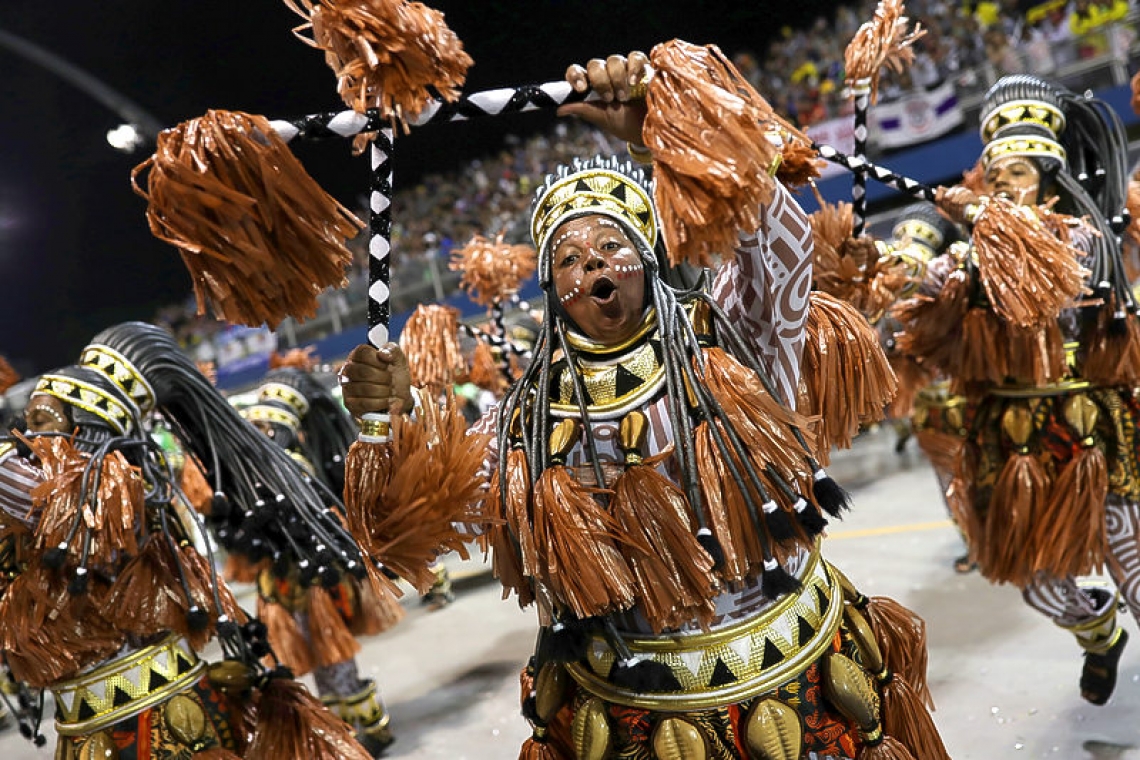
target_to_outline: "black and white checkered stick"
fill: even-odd
[[[868,177],[920,200],[935,202],[935,189],[927,185],[883,167],[870,163],[864,158],[845,154],[828,145],[813,143],[812,147],[821,158],[847,169],[854,174],[854,178]]]
[[[283,140],[349,138],[368,132],[376,133],[370,154],[372,172],[370,186],[369,253],[370,259],[368,297],[369,342],[379,347],[389,340],[390,303],[391,203],[393,190],[392,173],[393,130],[391,122],[376,109],[363,113],[347,110],[307,115],[296,119],[271,121],[271,126]],[[433,101],[414,119],[408,120],[408,125],[417,127],[433,123],[461,121],[504,114],[551,108],[596,97],[593,93],[578,93],[566,81],[484,91],[462,96],[454,102]]]
[[[867,116],[870,104],[871,82],[869,78],[853,80],[849,85],[854,102],[854,157],[865,160],[868,133],[867,126]],[[853,223],[853,237],[862,237],[866,224],[866,179],[864,173],[856,172],[853,178],[852,193]]]
[[[392,165],[394,133],[391,121],[378,110],[373,109],[363,113],[348,110],[307,115],[296,119],[271,121],[272,128],[286,142],[298,139],[350,138],[363,133],[375,133],[369,150],[371,164],[369,234],[368,338],[373,347],[381,347],[389,341],[390,314],[391,203],[393,194]],[[463,96],[450,103],[437,100],[428,104],[418,117],[406,121],[410,127],[557,107],[562,104],[596,98],[592,92],[578,93],[565,81],[485,91]],[[367,415],[381,424],[370,426],[370,430],[382,431],[375,436],[362,434],[362,438],[373,442],[387,441],[388,415]]]

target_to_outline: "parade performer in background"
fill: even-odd
[[[811,238],[806,216],[774,176],[777,150],[762,137],[755,140],[699,122],[741,92],[748,104],[741,122],[782,125],[718,52],[677,42],[655,49],[648,101],[636,91],[646,74],[645,55],[613,56],[567,72],[577,90],[594,89],[602,102],[564,108],[629,141],[632,158],[654,164],[658,185],[685,161],[694,182],[676,200],[701,208],[717,167],[732,166],[724,180],[735,187],[758,180],[765,188],[756,206],[740,210],[749,225],[738,232],[684,225],[679,205],[660,207],[640,170],[616,158],[579,162],[552,175],[537,193],[531,225],[545,298],[542,329],[530,367],[473,434],[493,433],[485,466],[490,476],[486,533],[496,576],[523,604],[536,604],[541,626],[536,654],[524,675],[524,710],[535,729],[519,757],[600,759],[606,757],[946,758],[946,752],[923,703],[925,650],[920,621],[888,599],[867,600],[820,556],[818,539],[827,513],[838,514],[847,497],[820,467],[809,422],[788,406],[796,400],[811,281]],[[397,346],[355,348],[343,370],[345,403],[354,415],[414,408],[407,362]],[[674,291],[660,275],[680,252],[660,245],[688,231],[709,245],[689,248],[724,257],[711,289]],[[675,146],[696,135],[718,136],[695,153]],[[654,85],[693,72],[692,86]],[[768,151],[748,165],[734,150]]]
[[[930,202],[921,202],[904,207],[896,217],[889,240],[876,240],[870,249],[870,238],[845,238],[842,246],[830,241],[850,225],[832,219],[821,225],[821,217],[843,217],[843,203],[833,210],[826,204],[811,216],[816,233],[816,284],[836,296],[852,302],[878,329],[884,350],[899,381],[899,390],[886,415],[900,427],[899,449],[913,436],[935,471],[943,497],[950,483],[964,434],[964,399],[951,391],[947,379],[936,379],[928,368],[897,350],[895,334],[899,327],[888,311],[893,302],[912,296],[924,279],[929,264],[962,239],[961,231]],[[955,570],[968,573],[974,566],[968,555],[955,559]],[[825,256],[819,252],[838,249],[837,255]]]
[[[966,440],[947,496],[967,537],[971,555],[989,581],[1018,585],[1027,603],[1076,636],[1086,655],[1080,685],[1084,699],[1103,705],[1111,695],[1127,633],[1116,621],[1117,598],[1105,589],[1080,587],[1075,578],[1106,568],[1135,618],[1140,619],[1140,480],[1136,428],[1140,407],[1134,392],[1140,378],[1140,325],[1120,253],[1127,176],[1125,140],[1117,117],[1106,105],[1028,75],[1000,79],[985,96],[982,114],[984,193],[980,196],[964,186],[941,190],[938,203],[953,219],[973,226],[970,249],[933,261],[919,292],[894,310],[900,322],[899,349],[952,380],[952,390],[968,399],[964,420]]]
[[[889,411],[889,417],[903,422],[934,470],[943,500],[950,485],[965,433],[965,398],[951,391],[949,380],[942,378],[934,378],[927,369],[897,349],[895,333],[900,325],[887,313],[880,323],[880,330],[889,359],[900,381],[900,391]],[[883,253],[905,262],[908,285],[896,293],[897,300],[912,296],[925,278],[926,270],[932,261],[948,252],[952,245],[961,244],[962,235],[957,226],[940,213],[933,204],[924,202],[908,206],[899,213],[892,228],[891,240],[881,245]],[[967,553],[954,560],[954,569],[960,573],[971,572],[976,566]],[[956,518],[947,505],[951,518]]]
[[[226,507],[237,513],[229,524],[234,533],[249,535],[269,511],[304,526],[322,524],[318,535],[258,529],[261,544],[231,535],[232,548],[290,552],[308,564],[320,560],[326,574],[361,567],[340,530],[326,530],[325,508],[287,459],[230,409],[165,332],[147,324],[129,323],[107,329],[84,350],[79,364],[41,377],[27,407],[27,456],[9,438],[0,452],[0,503],[5,549],[0,638],[14,678],[31,687],[51,690],[56,698],[57,757],[198,757],[211,760],[240,757],[369,757],[343,722],[333,716],[282,668],[264,670],[258,659],[269,653],[263,625],[248,619],[213,570],[211,543],[190,510],[175,510],[179,487],[157,444],[145,432],[142,421],[157,408],[175,431],[184,449],[202,461],[215,487],[216,519]],[[197,654],[216,633],[226,659],[208,666]]]
[[[370,576],[361,580],[346,575],[336,586],[300,586],[297,567],[283,572],[264,561],[255,576],[258,592],[257,617],[265,623],[275,656],[298,676],[312,672],[320,699],[336,714],[353,726],[362,745],[376,756],[393,741],[388,714],[374,680],[361,678],[355,656],[361,649],[356,637],[377,634],[389,629],[403,618],[404,612],[391,587]],[[356,426],[338,400],[307,370],[293,365],[272,369],[256,392],[257,402],[241,410],[241,414],[282,449],[310,476],[320,480],[328,499],[337,502],[343,489],[345,456],[356,435]]]
[[[937,380],[927,367],[897,350],[895,336],[899,326],[888,311],[895,302],[913,295],[925,277],[928,265],[962,237],[956,226],[927,201],[910,205],[899,211],[889,240],[877,240],[868,235],[853,237],[852,203],[829,203],[816,191],[820,209],[810,214],[814,244],[814,288],[852,305],[874,326],[898,381],[898,393],[887,408],[886,417],[894,422],[899,438],[895,448],[901,452],[912,434],[931,463],[943,494],[950,484],[964,433],[964,398],[951,392],[947,380]],[[954,562],[957,572],[969,572],[974,565],[967,554]]]

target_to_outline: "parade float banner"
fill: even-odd
[[[869,111],[869,139],[879,149],[891,150],[926,142],[946,134],[962,124],[963,116],[953,83],[947,82],[931,90],[909,92],[898,99],[887,102],[881,101]]]

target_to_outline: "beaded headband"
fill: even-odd
[[[52,396],[67,404],[86,411],[102,419],[118,434],[125,435],[134,428],[133,421],[138,409],[131,411],[123,401],[97,386],[78,379],[62,375],[44,374],[39,380],[31,396],[42,394]]]
[[[1060,108],[1052,104],[1037,100],[1015,100],[1003,104],[984,116],[980,129],[981,137],[984,143],[990,142],[999,132],[1012,125],[1035,124],[1047,130],[1053,135],[1058,136],[1062,134],[1066,125],[1066,118]]]
[[[92,343],[84,349],[79,360],[80,365],[99,371],[119,386],[134,403],[142,417],[154,410],[157,399],[154,389],[133,364],[117,351],[105,345]]]
[[[289,405],[295,412],[298,417],[302,418],[308,413],[310,406],[308,399],[295,388],[287,384],[275,382],[268,382],[259,389],[259,401],[276,400]]]
[[[933,252],[939,251],[944,241],[944,237],[941,231],[934,225],[919,219],[910,218],[896,224],[892,232],[892,237],[897,240],[907,238],[929,248]]]
[[[264,422],[276,424],[288,427],[293,430],[299,430],[301,425],[299,417],[286,409],[266,404],[256,404],[241,410],[241,415],[250,422]]]
[[[995,160],[1009,156],[1019,156],[1052,159],[1065,163],[1067,159],[1067,154],[1065,150],[1059,143],[1040,134],[1015,134],[997,138],[988,143],[985,147],[982,154],[982,165],[988,168]]]

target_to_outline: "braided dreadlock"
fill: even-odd
[[[127,322],[108,328],[95,337],[84,353],[85,361],[125,380],[132,395],[143,395],[136,386],[141,377],[153,388],[154,403],[189,453],[202,463],[215,491],[210,520],[220,541],[229,550],[255,562],[270,558],[278,568],[299,567],[301,581],[306,586],[318,578],[329,587],[339,581],[343,570],[362,575],[363,570],[355,543],[329,509],[328,504],[340,505],[335,495],[327,491],[236,412],[198,370],[169,334],[157,327],[139,322]]]

